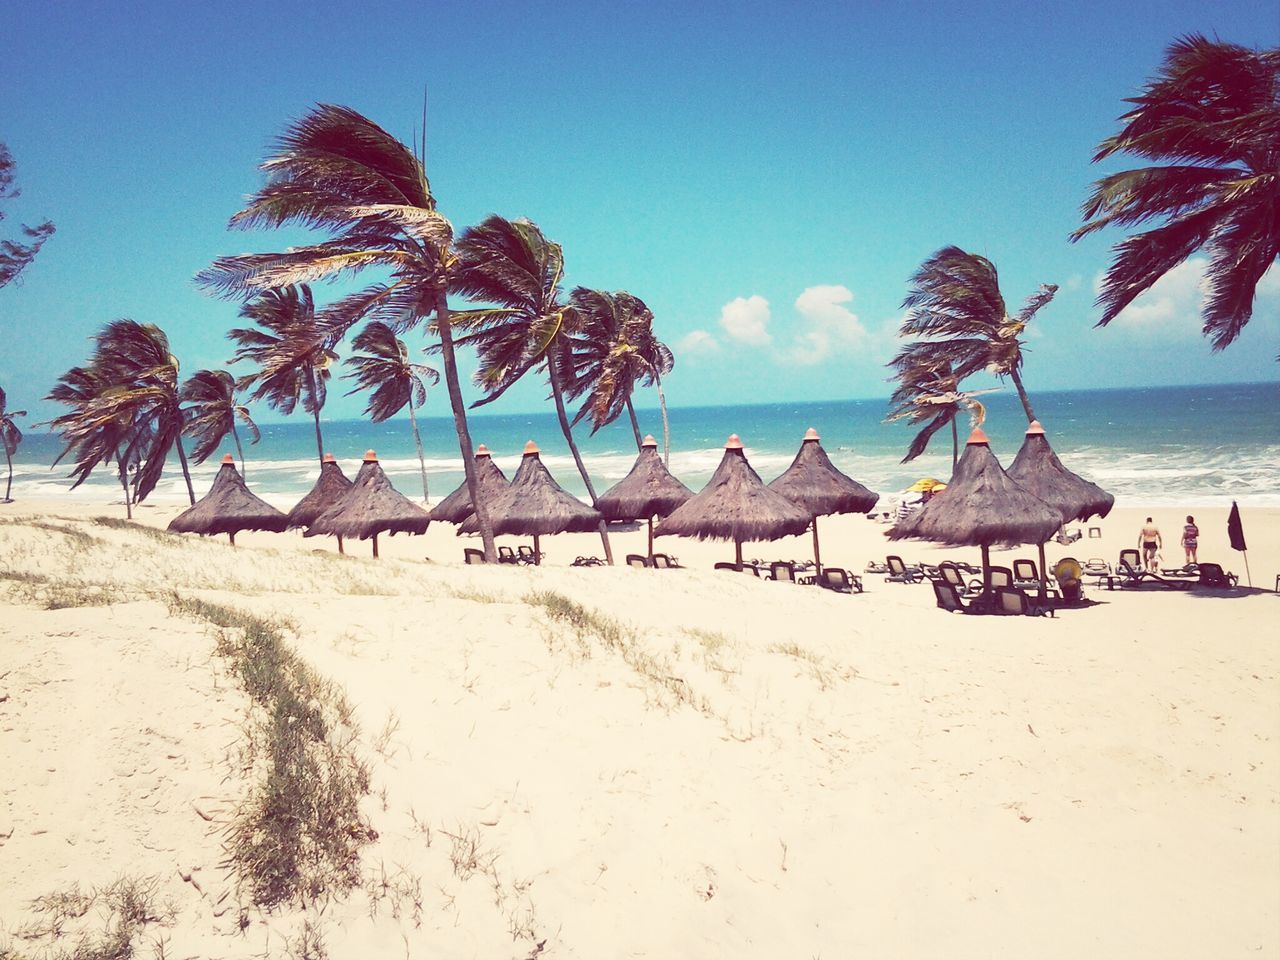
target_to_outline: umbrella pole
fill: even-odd
[[[742,545],[741,541],[735,538],[735,561],[738,567],[741,568],[743,563],[742,550]]]
[[[231,545],[234,547],[236,544],[236,531],[232,530],[227,531],[227,536],[231,538]]]
[[[990,575],[989,545],[985,543],[981,545],[981,554],[983,570],[983,590],[982,597],[984,604],[989,603],[991,594]]]
[[[337,538],[338,546],[338,550],[339,554],[345,554],[343,543],[343,538],[340,534]]]
[[[1247,556],[1247,550],[1241,552],[1242,553],[1246,569],[1247,578],[1249,587],[1252,588],[1251,574],[1248,563]]]
[[[379,557],[377,534],[375,533],[372,538],[372,555],[375,559]]]
[[[822,573],[822,568],[820,558],[820,554],[817,516],[812,520],[813,547],[816,576],[821,577]]]
[[[541,558],[540,543],[540,535],[534,534],[533,538],[534,544],[534,565],[540,565]]]
[[[1043,542],[1039,544],[1040,576],[1040,591],[1039,598],[1042,604],[1045,602],[1047,595],[1047,576],[1045,546]]]
[[[648,519],[648,554],[651,561],[654,555],[654,535],[653,518],[651,515]]]

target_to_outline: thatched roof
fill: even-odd
[[[832,514],[863,513],[870,511],[879,499],[879,494],[872,492],[837,469],[832,463],[822,447],[818,433],[810,427],[791,466],[768,485],[769,489],[781,494],[811,513],[819,516]]]
[[[693,496],[692,492],[669,472],[657,452],[656,440],[651,436],[646,436],[634,465],[626,477],[597,498],[596,508],[609,520],[626,520],[649,519],[655,516],[666,516]]]
[[[1024,488],[1046,502],[1060,513],[1064,523],[1073,520],[1084,521],[1095,515],[1105,518],[1114,504],[1114,497],[1095,484],[1082,478],[1069,470],[1063,465],[1050,445],[1039,421],[1034,421],[1027,431],[1022,445],[1007,474]]]
[[[395,490],[379,464],[375,453],[371,449],[365,455],[362,465],[345,497],[318,517],[305,532],[303,536],[331,535],[349,538],[367,539],[381,532],[423,534],[431,520],[427,512]]]
[[[780,494],[767,488],[746,460],[740,439],[734,435],[729,438],[722,461],[704,488],[658,524],[654,536],[675,535],[740,542],[772,540],[806,532],[813,515]]]
[[[249,491],[237,470],[230,455],[226,455],[208,493],[195,504],[172,520],[167,527],[171,531],[209,535],[226,533],[231,534],[244,530],[267,530],[275,532],[284,531],[287,521],[285,515]]]
[[[306,527],[312,524],[319,516],[332,507],[344,497],[352,486],[352,481],[345,476],[332,454],[325,454],[318,479],[311,490],[292,509],[287,516],[288,528]]]
[[[482,444],[476,449],[474,460],[480,493],[486,503],[492,503],[495,497],[509,486],[508,480],[493,460],[487,448]],[[460,524],[475,511],[465,480],[460,486],[446,497],[430,511],[431,520]]]
[[[566,532],[583,532],[596,529],[603,519],[600,513],[563,490],[541,462],[537,446],[530,440],[526,445],[522,462],[509,486],[487,504],[494,534],[542,535]],[[473,514],[460,527],[461,533],[477,533],[479,527]]]
[[[953,545],[1038,544],[1047,541],[1059,528],[1062,519],[1056,510],[1020,486],[1007,475],[990,449],[986,434],[977,428],[972,434],[948,486],[933,496],[918,513],[898,523],[887,532],[890,540],[921,539]]]

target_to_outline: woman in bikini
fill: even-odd
[[[1199,532],[1193,516],[1187,515],[1181,542],[1184,547],[1187,565],[1198,564],[1197,553]]]

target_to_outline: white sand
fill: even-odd
[[[451,527],[380,541],[384,559],[313,557],[334,545],[285,534],[169,543],[53,517],[120,510],[20,502],[0,508],[0,519],[35,514],[100,538],[88,545],[28,524],[0,524],[3,567],[112,584],[120,604],[44,611],[15,595],[0,610],[0,931],[11,936],[35,918],[29,902],[69,883],[105,885],[121,874],[156,876],[178,910],[171,925],[149,925],[139,956],[167,937],[166,957],[286,956],[305,919],[317,920],[331,957],[1280,957],[1280,656],[1274,640],[1278,596],[1090,591],[1099,604],[1048,620],[950,616],[934,608],[930,589],[867,578],[868,593],[852,597],[710,571],[733,546],[659,540],[692,570],[568,569],[575,555],[601,553],[593,534],[544,539],[550,567],[464,567]],[[294,618],[298,655],[347,692],[373,778],[363,809],[380,837],[362,853],[367,887],[322,912],[250,913],[241,933],[231,876],[220,868],[219,824],[249,786],[233,760],[247,703],[204,629],[131,592],[156,583],[262,614]],[[883,527],[858,517],[823,520],[823,559],[858,571],[872,557],[977,559],[977,551],[883,542]],[[524,602],[530,591],[555,591],[628,627],[612,647]],[[1245,509],[1254,585],[1270,587],[1280,568],[1280,510]],[[1145,511],[1125,508],[1099,524],[1104,536],[1048,552],[1110,559],[1135,542]],[[1224,510],[1198,510],[1202,558],[1245,573],[1226,543]],[[809,538],[746,548],[748,556],[805,558]],[[1181,516],[1163,510],[1166,565],[1175,565]],[[644,550],[644,529],[614,537],[615,558]],[[51,941],[0,938],[22,957]],[[143,508],[143,520],[160,526],[172,511]]]

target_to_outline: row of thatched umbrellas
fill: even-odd
[[[674,535],[735,542],[735,562],[742,564],[742,543],[778,539],[812,530],[815,563],[821,571],[817,518],[825,515],[870,512],[879,496],[837,469],[822,448],[818,434],[810,428],[791,466],[767,486],[750,466],[738,436],[730,436],[721,462],[704,488],[695,495],[665,468],[652,437],[646,437],[631,472],[589,507],[562,489],[543,465],[536,444],[527,443],[519,469],[509,482],[483,445],[475,451],[479,491],[488,506],[494,533],[532,536],[539,557],[541,535],[596,530],[601,520],[648,521],[650,557],[655,536]],[[981,547],[985,578],[991,545],[1039,544],[1042,586],[1045,566],[1043,545],[1064,522],[1107,514],[1115,498],[1063,467],[1038,423],[1033,423],[1008,474],[1002,469],[981,429],[974,431],[950,483],[917,514],[889,530],[891,540],[910,538]],[[171,530],[212,534],[251,529],[281,530],[304,526],[306,536],[336,535],[341,551],[343,538],[372,539],[375,557],[379,532],[423,533],[432,519],[457,524],[461,534],[479,530],[465,483],[428,512],[396,491],[370,450],[354,482],[348,481],[331,455],[327,455],[316,485],[286,516],[249,492],[227,456],[208,495],[169,524]]]

